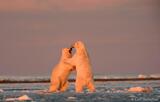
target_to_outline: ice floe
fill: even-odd
[[[2,89],[0,89],[0,93],[4,92],[4,90]]]
[[[12,101],[27,101],[31,100],[29,101],[33,100],[29,97],[30,96],[25,95],[21,96],[17,98],[8,98],[4,101],[9,101],[7,102]]]
[[[150,87],[143,87],[145,88],[141,87],[132,87],[127,90],[130,92],[152,92],[153,89]]]

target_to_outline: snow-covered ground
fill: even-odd
[[[49,85],[49,83],[35,83],[7,84],[0,84],[0,90],[4,90],[0,92],[0,101],[8,101],[12,99],[12,102],[13,102],[13,100],[17,101],[20,97],[21,100],[22,98],[26,99],[28,98],[27,102],[67,102],[65,101],[70,102],[74,101],[79,102],[160,102],[160,83],[159,79],[158,81],[117,81],[111,82],[113,81],[105,82],[95,82],[95,84],[97,91],[94,93],[89,93],[86,89],[84,93],[76,94],[74,88],[74,83],[70,83],[70,85],[67,91],[62,93],[50,93],[42,92],[48,89]],[[139,87],[143,88],[150,87],[152,90],[148,92],[132,92],[128,91],[128,90],[133,87]]]

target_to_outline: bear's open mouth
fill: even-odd
[[[70,47],[69,52],[70,53],[72,53],[72,48],[74,47]]]

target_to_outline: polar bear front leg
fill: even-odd
[[[69,83],[67,80],[62,87],[60,89],[61,92],[63,92],[67,90]]]
[[[49,89],[49,92],[57,92],[60,85],[60,80],[57,78],[55,78],[53,82],[52,84],[51,82],[51,85]]]

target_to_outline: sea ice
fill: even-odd
[[[6,101],[26,101],[33,100],[31,98],[26,95],[22,95],[24,96],[21,96],[17,98],[7,98]]]
[[[0,93],[4,92],[3,89],[0,89]]]
[[[150,87],[143,87],[145,88],[141,87],[132,87],[127,90],[130,92],[151,92],[153,89]]]
[[[26,95],[25,95],[18,97],[18,100],[20,101],[29,100],[33,100],[31,98]]]
[[[75,98],[77,97],[68,97],[68,99],[73,100],[77,99]]]

